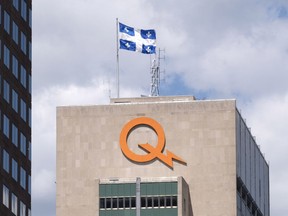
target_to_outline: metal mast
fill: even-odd
[[[159,96],[160,78],[160,63],[161,59],[165,59],[165,55],[164,57],[161,57],[161,52],[165,52],[165,50],[161,50],[159,47],[158,58],[159,59],[156,59],[157,57],[155,53],[155,59],[152,60],[151,71],[151,80],[150,95],[151,97],[155,96]]]

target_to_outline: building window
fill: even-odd
[[[32,81],[30,73],[28,76],[28,88],[30,95],[32,92]]]
[[[10,51],[4,44],[4,63],[5,65],[9,70],[10,66]]]
[[[20,184],[23,189],[26,189],[26,173],[25,168],[24,170],[21,166],[20,171]]]
[[[10,101],[10,87],[9,83],[5,80],[4,81],[4,86],[3,84],[4,90],[3,89],[4,98],[7,102],[8,104]]]
[[[107,210],[116,209],[131,209],[136,208],[136,197],[107,197],[105,198],[100,198],[99,202],[100,206],[100,209],[109,209]],[[141,208],[160,208],[173,208],[177,207],[177,196],[149,196],[147,197],[141,197]]]
[[[5,151],[7,150],[3,150],[3,168],[8,174],[9,172],[9,156],[8,152]]]
[[[26,156],[26,136],[24,134],[20,133],[20,149],[22,153]]]
[[[5,10],[4,12],[4,28],[9,35],[10,33],[10,16]]]
[[[8,208],[9,208],[9,190],[4,184],[3,187],[3,198],[2,196],[3,200],[3,204]]]
[[[25,0],[22,0],[21,3],[21,14],[22,18],[26,21],[27,17],[27,4]]]
[[[13,123],[12,125],[12,143],[16,146],[18,146],[18,129]]]
[[[172,201],[172,207],[177,207],[177,197],[175,196],[173,196],[171,197]]]
[[[12,72],[14,76],[18,79],[18,60],[13,54],[12,56]]]
[[[31,117],[32,119],[31,114],[31,108],[29,108],[28,111],[28,124],[31,129],[31,119],[32,121]]]
[[[28,175],[28,193],[31,194],[31,177],[32,176]]]
[[[12,22],[12,37],[15,43],[18,44],[18,28],[17,24],[13,21]]]
[[[12,176],[15,181],[18,181],[18,164],[13,158],[12,160]]]
[[[104,197],[105,200],[105,203],[106,209],[111,209],[111,198],[109,197],[105,199]]]
[[[177,182],[153,182],[149,183],[141,183],[141,195],[140,204],[142,209],[161,208],[168,208],[173,209],[177,208]],[[130,209],[136,208],[136,199],[135,195],[136,191],[136,185],[124,183],[125,184],[100,184],[99,191],[99,195],[100,197],[99,202],[100,210]]]
[[[12,107],[15,111],[16,112],[18,113],[18,94],[13,88],[12,91]]]
[[[30,7],[29,9],[29,25],[31,29],[32,27],[32,11]]]
[[[105,209],[106,207],[106,205],[105,198],[100,198],[100,205],[99,203],[100,209]]]
[[[31,162],[31,154],[32,150],[31,143],[29,140],[28,145],[28,157]]]
[[[170,196],[166,196],[165,199],[165,206],[166,206],[170,207],[172,203],[171,201],[171,197]]]
[[[141,207],[146,207],[147,205],[147,201],[146,197],[141,197]]]
[[[26,216],[26,205],[20,201],[20,216]]]
[[[165,206],[165,196],[160,196],[159,199],[160,208],[162,206]],[[142,205],[141,204],[141,206],[142,206]]]
[[[27,116],[26,115],[26,105],[25,100],[24,102],[21,98],[20,100],[20,115],[23,120],[26,121],[27,117],[26,119]]]
[[[29,57],[30,62],[32,58],[32,45],[30,41],[29,42],[29,49],[28,51],[29,53],[28,52],[29,56],[28,54]]]
[[[13,5],[17,11],[18,9],[19,11],[19,0],[13,0]]]
[[[22,85],[26,88],[27,73],[25,68],[21,65],[21,71],[20,69],[21,75],[20,80]]]
[[[28,216],[31,216],[31,211],[32,210],[28,209]]]
[[[26,53],[26,36],[22,31],[21,34],[21,50],[22,50],[25,55]]]
[[[144,197],[147,199],[147,207],[152,207],[153,206],[153,202],[151,201],[153,201],[152,198],[153,197]],[[145,207],[146,207],[146,206],[142,206]],[[144,198],[143,196],[142,198]]]
[[[154,208],[157,207],[155,208],[159,207],[159,197],[155,196],[157,197],[153,197],[153,206]]]
[[[5,115],[3,117],[3,132],[6,137],[10,138],[10,131],[9,126],[10,128],[10,122],[9,118]]]
[[[13,212],[16,216],[17,214],[18,207],[17,209],[18,205],[18,199],[16,195],[12,193],[11,196],[11,208],[12,214]]]

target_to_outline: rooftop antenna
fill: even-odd
[[[155,57],[152,61],[151,70],[151,78],[150,95],[151,97],[158,96],[159,96],[160,79],[160,75],[161,71],[160,70],[160,63],[161,59],[164,60],[165,60],[165,49],[162,49],[162,51],[159,47],[158,58],[157,60],[157,56],[155,53]],[[161,56],[161,52],[163,52],[163,57]]]

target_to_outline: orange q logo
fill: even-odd
[[[166,150],[167,154],[168,155],[164,155],[163,152],[165,145],[165,136],[164,131],[160,124],[156,121],[150,118],[146,117],[139,117],[141,118],[136,118],[127,123],[123,128],[120,135],[120,146],[123,153],[127,158],[133,161],[141,163],[148,162],[153,160],[157,158],[165,164],[172,168],[173,168],[173,160],[177,161],[186,165],[185,161],[168,150]],[[148,143],[144,144],[137,144],[148,153],[145,155],[140,155],[135,153],[130,150],[128,146],[127,141],[129,135],[136,126],[147,126],[153,129],[156,134],[157,134],[158,138],[158,142],[156,148]]]

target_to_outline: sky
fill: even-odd
[[[157,48],[165,49],[165,59],[161,63],[162,77],[160,95],[193,95],[199,99],[237,99],[237,106],[251,131],[270,166],[270,199],[272,216],[286,216],[288,211],[288,156],[288,82],[288,0],[167,0],[163,1],[145,0],[33,0],[33,56],[32,72],[33,76],[32,121],[32,215],[55,216],[56,200],[56,107],[66,105],[85,105],[108,104],[110,99],[117,96],[116,79],[116,17],[121,22],[133,27],[145,29],[155,29],[157,36]],[[137,97],[141,95],[149,95],[150,81],[150,56],[123,50],[119,50],[120,78],[120,97]]]

